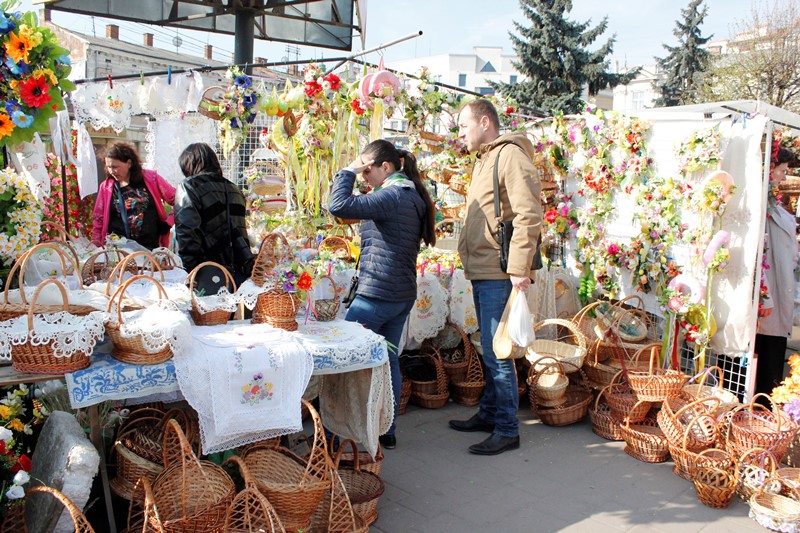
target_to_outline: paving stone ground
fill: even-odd
[[[467,447],[485,438],[485,433],[459,433],[448,428],[448,419],[469,418],[476,410],[450,402],[444,409],[430,410],[409,406],[407,413],[398,419],[397,449],[386,451],[381,473],[387,487],[379,503],[379,520],[369,531],[377,533],[436,532],[587,532],[742,533],[768,531],[747,517],[749,507],[736,497],[728,509],[720,510],[708,508],[696,499],[693,485],[672,473],[673,463],[649,464],[635,460],[623,451],[624,443],[606,441],[592,433],[588,418],[582,423],[560,428],[543,425],[531,413],[526,403],[520,407],[521,448],[492,458],[468,454]]]

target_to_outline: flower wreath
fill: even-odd
[[[30,247],[37,243],[39,239],[42,217],[42,210],[29,188],[24,178],[10,168],[0,171],[0,260],[5,265],[9,265]]]

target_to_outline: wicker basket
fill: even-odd
[[[362,517],[365,522],[369,525],[373,524],[378,518],[377,506],[379,497],[384,493],[384,485],[380,477],[374,473],[362,470],[360,466],[358,448],[352,440],[346,439],[340,445],[337,455],[345,450],[345,446],[349,446],[354,457],[352,467],[342,465],[340,456],[338,473],[345,486],[347,493],[353,507],[353,511]]]
[[[589,342],[590,340],[595,338],[594,328],[597,323],[595,316],[595,309],[603,302],[594,302],[585,306],[569,320],[582,334],[586,342]],[[574,338],[573,343],[577,344],[579,342]],[[601,361],[605,359],[600,359]]]
[[[397,412],[397,416],[405,414],[409,402],[411,397],[412,390],[412,386],[411,382],[407,379],[403,377],[401,388],[401,395],[399,401],[398,414]]]
[[[326,279],[332,284],[333,298],[327,299],[320,299],[313,302],[316,319],[322,322],[334,320],[337,316],[340,306],[340,299],[337,286],[333,279],[329,275],[325,275],[318,278],[321,280]]]
[[[653,402],[647,402],[638,400],[636,394],[630,387],[627,382],[618,381],[625,377],[622,371],[619,370],[605,390],[606,399],[612,416],[619,422],[628,419],[635,423],[644,420],[651,408]]]
[[[793,489],[788,489],[793,497],[784,496],[781,492],[788,490],[780,478],[771,478],[749,498],[750,516],[764,527],[778,531],[797,531],[800,526],[800,503],[797,495]]]
[[[357,512],[355,512],[348,495],[346,486],[339,473],[339,463],[335,461],[329,461],[329,476],[331,480],[331,486],[313,515],[311,531],[316,532],[345,533],[367,533],[369,526]]]
[[[468,366],[465,378],[460,381],[451,382],[452,394],[453,400],[461,405],[470,406],[474,406],[479,404],[486,383],[483,372],[482,364],[477,354],[467,339],[465,345],[466,358]]]
[[[361,470],[372,473],[380,477],[382,468],[382,462],[385,456],[379,443],[375,457],[371,457],[367,452],[358,450],[358,458]],[[354,452],[341,449],[340,463],[343,468],[354,468],[356,456]]]
[[[590,389],[586,384],[585,375],[583,381],[578,385],[570,385],[567,389],[565,402],[559,406],[553,407],[544,407],[539,405],[539,401],[536,392],[536,378],[529,388],[533,391],[533,399],[531,403],[531,409],[540,419],[544,424],[555,426],[563,426],[572,424],[580,421],[584,419],[588,413],[593,397]],[[559,366],[568,365],[571,363],[560,362]],[[540,373],[535,375],[539,378],[542,374]],[[580,369],[576,370],[581,373]]]
[[[601,402],[608,387],[604,387],[597,395],[593,409],[589,409],[589,415],[592,426],[592,431],[599,436],[605,439],[613,441],[624,441],[620,427],[619,421],[612,416],[610,408],[605,401]]]
[[[343,237],[331,235],[323,239],[319,245],[319,251],[328,251],[339,259],[349,262],[353,260],[350,247],[350,242]]]
[[[567,320],[559,319],[548,319],[534,324],[534,331],[547,326],[559,326],[571,332],[571,338],[577,342],[576,346],[560,340],[537,339],[528,347],[526,358],[532,363],[543,357],[549,357],[567,364],[562,365],[562,372],[568,373],[577,371],[584,363],[587,355],[586,342],[582,334],[575,324]]]
[[[669,442],[669,451],[675,465],[673,468],[673,473],[682,478],[691,481],[693,480],[696,472],[699,467],[712,467],[729,472],[735,472],[736,459],[723,449],[713,448],[706,449],[698,453],[687,450],[685,447]]]
[[[250,448],[243,457],[245,463],[252,474],[259,489],[268,499],[288,531],[306,530],[310,525],[312,516],[325,495],[331,488],[328,453],[321,420],[318,413],[309,402],[302,400],[310,412],[314,428],[314,434],[311,449],[307,460],[303,460],[284,448],[260,446]]]
[[[300,296],[296,293],[288,293],[284,290],[275,288],[276,289],[270,289],[258,295],[257,302],[252,314],[251,322],[254,324],[266,323],[273,327],[289,331],[295,331],[298,327],[296,317],[300,307]]]
[[[758,448],[753,448],[741,454],[736,464],[736,471],[738,479],[737,493],[743,501],[749,501],[752,495],[756,493],[776,472],[778,463],[774,455],[769,451]]]
[[[627,417],[620,427],[623,438],[626,443],[624,450],[627,454],[643,462],[658,463],[666,461],[669,456],[669,452],[668,441],[654,419],[648,418],[633,424]]]
[[[733,393],[724,389],[723,371],[717,366],[713,366],[705,369],[697,376],[693,377],[683,388],[683,392],[695,398],[703,398],[714,397],[718,399],[719,403],[711,414],[715,417],[718,417],[724,413],[738,407],[740,403],[737,396]],[[715,370],[717,374],[716,384],[712,386],[706,385],[707,379],[712,375]]]
[[[797,425],[791,418],[777,407],[769,395],[759,393],[754,396],[750,403],[733,410],[729,429],[728,446],[731,450],[740,453],[751,448],[762,448],[770,451],[780,463],[796,433]],[[772,411],[754,401],[760,396],[766,397],[774,406]]]
[[[467,182],[457,174],[450,177],[448,181],[448,188],[454,193],[462,196],[466,196],[467,192]],[[446,172],[450,169],[446,169],[444,171]]]
[[[466,209],[466,203],[462,203],[454,205],[442,205],[440,209],[445,218],[449,218],[459,220],[464,218],[464,213]]]
[[[149,275],[155,278],[157,273],[161,283],[165,281],[163,270],[158,260],[150,253],[146,251],[137,251],[127,255],[117,263],[109,276],[105,294],[110,297],[111,291],[110,286],[115,282],[121,285],[125,280],[125,273],[131,273],[134,275]],[[141,266],[137,262],[140,257],[142,261]]]
[[[542,407],[556,407],[562,405],[566,402],[566,395],[569,379],[562,369],[562,366],[557,359],[550,357],[542,357],[529,367],[527,380],[529,397],[531,404],[535,403]]]
[[[259,490],[249,470],[243,460],[237,456],[233,456],[226,460],[226,464],[235,464],[239,470],[244,482],[244,489],[236,495],[227,511],[223,529],[224,533],[248,533],[252,532],[273,533],[285,533],[285,529],[273,507],[267,499]]]
[[[223,275],[225,279],[225,288],[230,287],[230,294],[234,294],[237,288],[234,279],[225,267],[215,262],[208,261],[199,264],[190,272],[187,279],[189,288],[191,293],[191,304],[190,315],[195,325],[202,326],[213,326],[226,324],[230,318],[231,312],[223,309],[213,310],[203,314],[198,307],[194,288],[196,275],[203,267],[209,267],[218,269]]]
[[[591,345],[588,351],[586,360],[582,368],[590,381],[595,387],[600,388],[610,385],[615,375],[620,372],[619,368],[602,362],[598,357],[601,353],[599,349],[600,341],[596,340]]]
[[[156,285],[160,298],[167,299],[167,294],[159,282],[151,277],[143,275],[136,275],[124,282],[116,291],[109,301],[107,312],[111,313],[116,301],[117,321],[110,320],[106,322],[106,334],[111,338],[113,346],[112,353],[113,357],[126,363],[143,365],[152,364],[159,364],[173,357],[172,348],[168,345],[156,353],[150,353],[139,335],[130,337],[122,336],[121,327],[123,323],[122,312],[122,303],[125,292],[132,283],[141,280],[149,281]]]
[[[735,493],[737,482],[736,478],[730,473],[726,471],[715,467],[707,466],[699,466],[695,474],[693,481],[697,497],[700,502],[709,507],[720,509],[727,508],[731,501]]]
[[[291,256],[291,249],[289,244],[285,237],[279,233],[272,233],[266,237],[262,242],[255,260],[251,276],[251,280],[259,287],[263,286],[267,279],[272,273],[272,271],[277,264]]]
[[[63,374],[86,368],[90,363],[90,354],[85,352],[76,352],[69,356],[59,357],[55,354],[54,340],[44,344],[33,343],[32,337],[34,330],[34,310],[41,291],[45,286],[52,284],[56,285],[62,297],[63,303],[63,311],[68,312],[68,299],[66,290],[60,282],[53,278],[48,278],[38,285],[28,306],[27,323],[29,333],[25,343],[19,344],[12,344],[10,348],[13,368],[19,372],[45,374]]]
[[[432,347],[433,352],[425,355],[433,362],[436,378],[432,381],[420,381],[410,380],[412,389],[411,396],[411,402],[420,407],[431,409],[437,409],[445,406],[449,398],[448,382],[440,353],[435,347]]]
[[[221,111],[224,105],[222,100],[225,98],[226,88],[221,86],[214,86],[206,88],[198,105],[198,112],[207,117],[218,121],[222,119],[222,115]]]
[[[463,382],[466,378],[469,364],[472,354],[476,354],[473,344],[462,328],[451,322],[447,322],[442,330],[445,331],[449,328],[453,330],[460,336],[461,340],[462,349],[456,349],[448,355],[443,355],[442,358],[444,367],[448,380],[451,385],[456,382]]]
[[[637,294],[625,298],[614,304],[601,305],[596,308],[597,324],[600,327],[594,330],[600,340],[612,342],[642,344],[648,337],[648,332],[653,329],[645,312],[643,300]],[[637,307],[630,309],[626,308],[625,304],[630,301],[638,302]]]
[[[170,250],[162,247],[153,250],[151,254],[162,270],[167,271],[178,268],[178,264],[176,258]]]
[[[657,419],[660,427],[669,441],[674,445],[681,445],[688,450],[697,452],[712,446],[716,443],[718,435],[715,419],[708,415],[715,411],[719,404],[719,400],[715,397],[692,400],[682,397],[668,398],[663,403]]]
[[[657,402],[679,395],[687,379],[681,370],[665,369],[656,367],[659,357],[659,351],[658,347],[652,347],[650,354],[649,371],[627,369],[626,376],[631,387],[636,393],[639,400]]]
[[[101,250],[91,255],[82,266],[81,273],[82,281],[84,285],[90,285],[96,282],[108,280],[115,267],[128,255],[125,251],[115,248]],[[133,275],[137,273],[137,269],[133,264],[128,271]]]
[[[164,469],[152,483],[152,488],[146,477],[140,480],[145,489],[145,519],[150,527],[158,532],[171,533],[181,533],[222,532],[227,511],[235,495],[235,485],[224,470],[211,462],[197,459],[185,435],[176,420],[169,420],[166,424],[163,441],[163,455]],[[151,489],[148,496],[147,489]]]
[[[59,491],[51,487],[41,485],[27,489],[26,494],[26,499],[33,500],[32,507],[35,503],[34,498],[41,494],[46,494],[57,500],[62,504],[69,514],[73,524],[75,533],[94,533],[94,530],[89,522],[80,510],[72,502],[72,501]],[[15,533],[20,533],[22,530],[17,529]]]

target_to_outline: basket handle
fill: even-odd
[[[682,407],[676,412],[672,415],[675,419],[679,418],[681,414],[689,408],[697,406],[702,404],[706,402],[712,402],[716,403],[714,409],[718,408],[721,402],[719,398],[713,396],[709,397],[699,398],[695,400],[688,403]]]
[[[131,497],[129,507],[128,526],[126,531],[134,533],[133,527],[139,525],[140,520],[143,533],[150,533],[156,531],[163,531],[163,526],[155,503],[155,499],[151,483],[146,477],[141,477],[134,486]]]
[[[305,485],[313,478],[319,480],[325,480],[329,474],[330,463],[324,431],[320,416],[316,409],[306,399],[301,399],[303,405],[305,405],[311,416],[314,428],[314,434],[311,448],[309,453],[307,465],[300,483],[301,487]]]
[[[231,464],[235,464],[238,468],[241,474],[245,484],[245,488],[256,488],[256,484],[255,480],[245,462],[242,458],[236,455],[233,455],[224,461],[223,465]]]
[[[288,257],[290,249],[289,243],[284,235],[277,232],[273,232],[265,237],[260,246],[254,262],[251,277],[252,281],[259,287],[263,286],[266,280],[267,275],[280,261],[278,260]],[[276,247],[280,255],[275,254]]]
[[[707,418],[711,420],[712,424],[716,424],[716,420],[708,414],[702,414],[687,424],[684,433],[682,441],[682,449],[686,452],[687,448],[688,437],[691,432],[691,430],[701,419]],[[677,419],[677,415],[672,415],[675,416]],[[666,405],[666,402],[663,404]]]
[[[652,322],[643,309],[639,308],[630,308],[632,309],[625,308],[616,316],[612,323],[612,324],[618,328],[622,325],[626,316],[630,314],[634,316],[639,315],[642,322],[647,330],[646,335],[649,333],[652,328]]]
[[[62,271],[65,277],[67,276],[67,261],[72,264],[73,269],[79,279],[79,287],[83,288],[82,280],[80,280],[80,274],[78,266],[74,259],[65,253],[63,249],[51,242],[46,242],[35,245],[22,255],[18,261],[13,266],[7,279],[11,280],[18,269],[20,293],[21,302],[25,305],[29,305],[24,290],[24,274],[30,257],[32,257],[33,253],[44,249],[51,249],[55,251],[60,260]],[[4,291],[4,303],[8,303],[8,292],[10,284],[7,281]]]
[[[329,280],[332,286],[333,292],[333,296],[334,294],[333,300],[338,302],[340,300],[338,292],[338,287],[332,277],[326,274],[319,277],[318,279],[320,282],[325,279]]]
[[[475,383],[484,381],[484,376],[481,362],[474,348],[471,350],[467,350],[465,344],[465,351],[467,359],[467,368],[466,383]]]
[[[756,393],[750,401],[751,402],[744,407],[748,407],[751,413],[755,413],[755,410],[758,409],[766,411],[770,411],[766,407],[755,403],[756,398],[760,396],[767,398],[772,406],[772,410],[771,411],[775,416],[777,423],[776,433],[780,433],[781,429],[782,420],[783,416],[777,409],[776,404],[772,397],[768,394],[764,393]]]
[[[27,494],[32,494],[39,493],[48,494],[61,503],[68,512],[72,520],[76,531],[87,533],[94,533],[93,528],[81,511],[77,508],[69,498],[59,491],[51,487],[43,485],[28,488]]]
[[[555,358],[550,356],[543,356],[531,364],[528,371],[528,377],[527,381],[529,385],[533,386],[534,383],[538,382],[538,376],[541,374],[552,373],[547,370],[555,368],[557,374],[564,374],[563,368],[561,366],[561,362]],[[550,360],[552,362],[542,362],[542,361]]]
[[[626,429],[630,429],[630,416],[628,415],[629,416],[625,416],[623,421],[625,424]],[[631,409],[631,412],[635,411],[638,406],[643,403],[647,403],[640,400],[637,400],[637,401]]]
[[[30,303],[27,316],[28,331],[32,332],[34,328],[33,322],[34,314],[33,309],[41,291],[47,284],[55,284],[57,287],[62,297],[63,303],[63,310],[68,313],[68,298],[65,287],[58,280],[51,278],[47,278],[38,285],[35,290]]]
[[[447,375],[444,369],[443,361],[439,350],[431,344],[430,347],[433,352],[426,355],[433,361],[436,373],[437,387],[437,394],[443,394],[448,391],[448,380]]]
[[[346,447],[349,446],[353,453],[354,458],[353,463],[355,472],[361,472],[359,453],[356,443],[351,439],[346,439],[341,441],[339,446],[337,450],[334,462],[336,469],[338,470],[339,465],[341,458],[343,455]]]
[[[596,413],[599,407],[599,402],[600,400],[605,394],[610,385],[606,385],[608,386],[603,387],[597,395],[595,401],[595,405],[594,409]]]
[[[160,299],[168,299],[168,296],[162,285],[153,277],[139,274],[130,278],[117,288],[115,292],[109,301],[107,308],[107,312],[111,312],[114,301],[118,300],[117,311],[119,325],[123,323],[122,316],[122,303],[124,294],[127,289],[133,282],[141,280],[146,280],[155,284],[158,290]]]
[[[106,296],[109,296],[111,282],[117,275],[120,286],[123,282],[123,277],[130,265],[136,268],[136,275],[140,274],[144,271],[144,267],[148,264],[153,267],[150,271],[152,273],[158,272],[163,283],[165,280],[163,272],[158,262],[151,253],[144,251],[136,251],[125,256],[114,268],[109,276],[106,288]],[[137,257],[142,257],[146,259],[140,272],[139,266],[135,263]]]
[[[602,301],[595,301],[585,306],[573,317],[572,321],[575,322],[577,318],[577,327],[580,328],[582,327],[582,322],[591,310],[603,303]]]
[[[189,283],[189,289],[190,291],[192,304],[196,306],[196,299],[194,291],[195,277],[200,270],[205,267],[215,267],[222,271],[226,282],[225,287],[232,287],[232,291],[231,294],[235,293],[237,289],[235,282],[230,273],[223,265],[212,261],[207,261],[197,265],[189,274],[186,279]]]
[[[699,387],[698,391],[702,389],[705,385],[708,376],[713,373],[711,372],[716,370],[718,378],[717,379],[717,384],[714,386],[715,388],[724,389],[724,374],[722,370],[719,366],[711,366],[706,368],[697,375],[699,376],[694,376],[687,384],[692,384],[696,378],[700,380],[696,382]]]
[[[777,469],[778,463],[773,453],[769,450],[762,448],[754,447],[743,452],[736,464],[740,465],[744,463],[752,457],[760,457],[761,461],[761,466],[771,474],[773,474]]]
[[[86,279],[95,279],[93,270],[98,258],[102,256],[105,258],[104,264],[108,266],[111,262],[111,258],[110,255],[116,255],[116,262],[114,266],[127,256],[128,254],[122,250],[117,248],[105,248],[90,255],[84,264],[81,273],[82,281]]]
[[[569,329],[578,342],[578,347],[586,351],[587,345],[586,338],[579,328],[571,320],[557,319],[547,319],[536,323],[533,327],[534,331],[546,326],[551,325],[561,326]]]
[[[348,261],[352,259],[349,244],[347,240],[339,236],[331,235],[322,240],[318,248],[321,250],[327,249],[334,253],[339,250],[345,250],[346,256],[342,258]]]

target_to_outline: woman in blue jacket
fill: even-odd
[[[384,337],[389,345],[389,356],[396,418],[402,383],[397,349],[405,323],[416,299],[416,262],[421,240],[430,245],[435,244],[435,216],[433,202],[420,177],[414,155],[384,140],[376,140],[367,145],[361,155],[347,167],[337,174],[332,188],[328,209],[332,215],[343,218],[361,220],[361,249],[356,296],[349,309],[345,320],[358,322]],[[369,194],[357,196],[352,193],[357,173],[361,173],[372,189]],[[390,429],[379,439],[384,448],[394,448],[396,444],[394,420]]]

